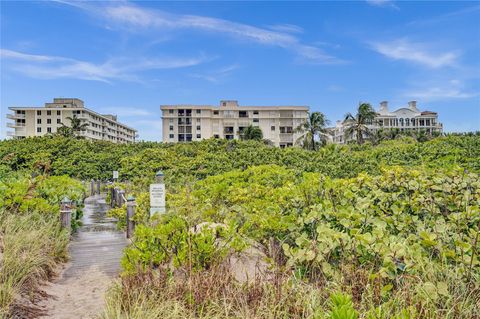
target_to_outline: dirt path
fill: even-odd
[[[105,292],[117,275],[120,269],[120,261],[123,249],[127,243],[124,234],[115,230],[115,221],[106,217],[107,206],[103,196],[94,196],[86,199],[82,221],[83,225],[75,235],[69,247],[70,261],[65,267],[57,279],[44,288],[45,292],[52,296],[38,305],[46,311],[48,318],[66,319],[71,318],[92,318],[103,310]]]

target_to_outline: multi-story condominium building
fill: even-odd
[[[7,127],[13,128],[14,131],[7,132],[7,135],[16,138],[21,138],[37,136],[41,136],[47,134],[56,133],[58,128],[63,125],[70,126],[70,121],[66,118],[75,116],[80,119],[82,123],[87,123],[88,125],[85,130],[80,132],[79,135],[92,140],[104,140],[116,143],[129,143],[135,141],[137,131],[117,121],[117,116],[108,114],[106,115],[99,114],[85,107],[82,100],[75,98],[54,98],[53,103],[45,103],[44,107],[9,107],[13,114],[7,114],[7,118],[14,121],[11,123],[7,123]]]
[[[162,105],[163,142],[174,142],[197,141],[202,139],[215,138],[236,139],[240,137],[242,130],[251,125],[260,127],[263,133],[264,139],[270,140],[274,145],[282,147],[292,146],[300,135],[294,129],[306,120],[309,108],[305,106],[240,106],[236,100],[220,101],[220,106],[204,105]]]
[[[441,132],[443,128],[441,123],[438,122],[438,115],[436,112],[426,111],[420,111],[417,107],[417,101],[409,101],[407,107],[403,107],[391,112],[388,109],[388,101],[384,101],[380,103],[380,107],[374,120],[368,127],[373,131],[381,129],[386,130],[393,129],[397,129],[401,132],[412,131],[425,131],[426,133]],[[345,136],[345,132],[348,125],[348,121],[337,121],[336,126],[330,129],[333,142],[342,144],[356,138],[354,136]]]

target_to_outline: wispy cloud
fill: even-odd
[[[218,83],[225,79],[227,77],[234,71],[240,68],[241,67],[237,64],[232,64],[210,72],[204,73],[195,73],[191,74],[191,77],[202,79],[214,83]]]
[[[275,25],[270,25],[268,28],[272,30],[280,32],[293,33],[303,33],[304,31],[305,30],[301,27],[296,25],[288,24],[279,24]]]
[[[422,17],[422,19],[414,20],[407,23],[407,26],[422,26],[431,24],[444,23],[447,21],[450,21],[455,18],[458,19],[462,19],[464,15],[473,14],[477,13],[480,9],[480,5],[474,5],[444,14],[435,16],[430,18]]]
[[[340,92],[345,91],[345,88],[342,86],[334,84],[332,84],[328,86],[327,85],[326,89],[331,92]]]
[[[419,85],[418,87],[405,92],[404,92],[403,96],[413,99],[425,101],[433,101],[455,99],[466,99],[476,97],[480,95],[478,92],[475,92],[466,90],[463,82],[459,80],[451,80],[447,82],[434,85]]]
[[[294,52],[305,60],[316,63],[327,64],[333,64],[344,62],[340,59],[328,54],[321,49],[315,46],[303,43],[298,37],[292,34],[301,31],[301,28],[291,25],[277,25],[271,30],[250,25],[212,17],[195,15],[185,15],[173,14],[160,10],[143,8],[127,2],[108,2],[104,3],[84,2],[79,3],[62,0],[58,2],[75,6],[87,11],[94,15],[100,16],[108,23],[110,27],[115,26],[130,31],[134,30],[149,31],[155,30],[163,32],[167,30],[173,30],[192,29],[223,34],[236,38],[250,41],[264,45],[276,46]]]
[[[393,8],[397,10],[399,10],[399,7],[391,0],[366,0],[367,3],[373,6],[382,7],[386,7]]]
[[[406,38],[402,38],[387,42],[380,42],[372,43],[371,46],[377,52],[385,56],[395,60],[402,60],[415,63],[432,68],[437,68],[455,65],[459,56],[458,52],[454,51],[442,52],[435,52],[425,44],[413,42]]]
[[[0,49],[0,58],[12,61],[12,68],[17,71],[30,77],[44,79],[68,78],[108,82],[115,80],[139,81],[138,73],[146,70],[163,69],[170,69],[194,66],[204,62],[209,59],[203,56],[192,58],[174,58],[170,57],[158,58],[121,58],[109,59],[102,63],[96,63],[69,58],[65,57],[29,54],[6,49]]]

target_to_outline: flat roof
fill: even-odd
[[[230,106],[224,106],[202,105],[180,104],[176,105],[161,105],[160,108],[161,110],[170,109],[186,109],[190,108],[195,109],[218,110],[303,110],[308,111],[310,107],[306,106],[244,106],[240,105]]]
[[[88,108],[84,107],[70,107],[66,108],[52,107],[9,107],[10,110],[56,110],[54,111],[63,110],[84,110],[94,114],[97,116],[102,118],[108,121],[118,124],[135,132],[139,132],[137,130],[126,125],[121,122],[112,119],[96,112]]]

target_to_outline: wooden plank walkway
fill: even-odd
[[[86,198],[81,227],[75,234],[72,242],[69,248],[69,253],[71,260],[71,265],[62,276],[66,279],[77,276],[91,267],[94,266],[104,273],[109,276],[113,276],[117,275],[120,269],[120,261],[123,249],[127,243],[124,233],[117,230],[115,220],[106,216],[108,208],[103,195]]]
[[[104,296],[106,291],[120,271],[120,261],[123,249],[128,243],[124,233],[116,230],[115,220],[106,216],[108,206],[103,195],[96,195],[86,199],[82,220],[83,226],[73,235],[73,239],[69,247],[70,260],[58,278],[45,289],[46,293],[52,296],[42,303],[41,307],[46,311],[48,318],[93,318],[102,311],[104,304]]]

